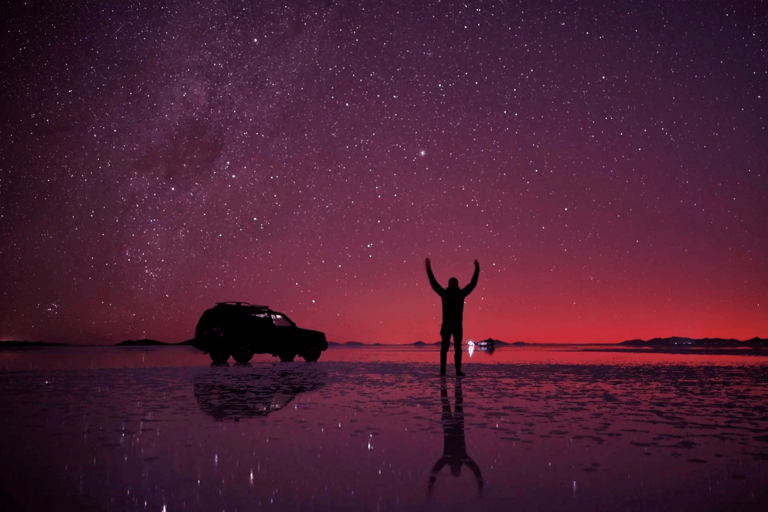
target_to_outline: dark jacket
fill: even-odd
[[[464,299],[473,291],[477,284],[479,276],[479,267],[476,267],[471,281],[465,288],[454,287],[442,288],[435,278],[430,266],[426,268],[430,284],[433,289],[442,298],[442,309],[443,313],[442,320],[444,326],[461,326],[463,322],[463,317]]]

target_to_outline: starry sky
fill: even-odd
[[[476,258],[482,267],[478,287],[465,301],[465,338],[539,342],[610,342],[659,336],[768,338],[768,97],[768,28],[764,2],[440,1],[73,1],[16,2],[5,8],[2,36],[2,135],[0,142],[0,338],[100,344],[147,337],[173,343],[192,338],[199,315],[218,301],[237,300],[270,305],[303,326],[325,331],[329,340],[398,343],[439,340],[440,302],[427,282],[423,259],[430,256],[436,276],[444,286],[452,275],[466,286]]]

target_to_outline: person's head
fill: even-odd
[[[451,288],[457,288],[459,285],[458,279],[455,277],[451,277],[448,282],[448,287]]]
[[[459,477],[461,474],[462,463],[451,463],[450,466],[450,471],[452,476],[455,477]]]

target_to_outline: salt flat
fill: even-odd
[[[318,363],[284,363],[262,356],[247,365],[211,366],[206,357],[187,347],[140,349],[58,347],[0,352],[0,479],[3,483],[0,504],[7,510],[509,510],[764,510],[768,502],[768,359],[747,355],[718,356],[620,352],[587,352],[570,348],[503,348],[465,358],[468,378],[438,377],[436,347],[331,348]]]

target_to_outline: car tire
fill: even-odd
[[[321,354],[321,350],[315,347],[313,347],[308,349],[304,351],[303,358],[308,362],[314,362],[318,360]]]
[[[228,351],[223,349],[218,348],[213,350],[209,351],[209,355],[211,359],[214,364],[223,364],[227,363],[230,355]]]
[[[245,364],[249,362],[252,358],[254,353],[246,343],[239,343],[235,345],[232,351],[232,356],[234,360],[238,363]]]

